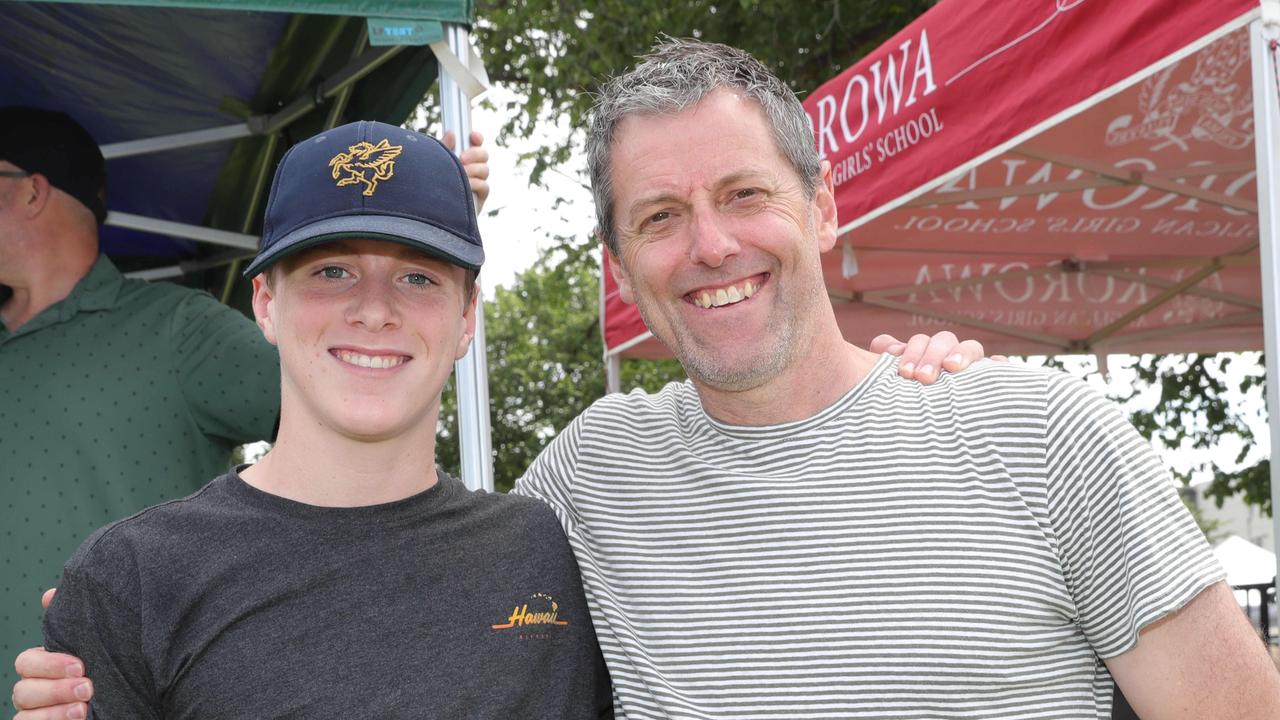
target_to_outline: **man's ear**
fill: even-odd
[[[464,328],[455,351],[455,360],[460,360],[466,355],[476,331],[476,319],[478,300],[480,293],[480,287],[478,279],[472,289],[471,299],[464,308],[463,318]]]
[[[268,270],[255,276],[252,281],[253,293],[252,304],[256,321],[268,342],[274,345],[278,344],[272,316],[274,294],[270,284],[267,280],[267,274]]]
[[[19,197],[24,215],[28,218],[33,218],[41,214],[49,204],[54,188],[43,174],[35,173],[26,178],[27,182],[22,188]]]
[[[597,231],[597,237],[606,249],[608,268],[619,290],[619,295],[624,302],[635,305],[634,293],[627,273],[621,261],[615,254],[611,247],[603,241]]]
[[[819,243],[819,252],[825,252],[830,250],[835,246],[839,224],[838,220],[833,179],[832,167],[830,161],[822,160],[821,179],[816,189],[813,204],[813,209],[815,216],[815,227]]]

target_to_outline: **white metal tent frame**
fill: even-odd
[[[1273,461],[1270,466],[1273,520],[1276,536],[1280,538],[1280,468],[1274,460],[1275,449],[1280,447],[1280,367],[1276,367],[1280,354],[1277,326],[1280,320],[1280,259],[1277,255],[1277,245],[1280,241],[1280,215],[1275,208],[1277,193],[1280,189],[1280,103],[1280,82],[1276,60],[1280,52],[1280,0],[1263,0],[1260,16],[1250,23],[1250,52],[1253,82],[1255,145],[1257,164],[1257,185],[1260,251],[1263,279],[1264,342],[1266,355],[1271,359],[1266,368],[1266,391]],[[1280,600],[1280,556],[1278,556],[1276,586]]]

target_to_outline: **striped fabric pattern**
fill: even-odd
[[[1113,683],[1100,659],[1132,648],[1140,628],[1186,603],[1224,575],[1152,450],[1113,405],[1070,376],[1011,364],[986,363],[927,387],[897,378],[894,358],[884,356],[864,381],[831,406],[807,420],[767,427],[728,426],[706,417],[691,384],[673,384],[655,394],[612,395],[597,402],[551,443],[516,489],[554,507],[577,554],[598,635],[612,674],[620,718],[886,718],[1108,718]]]

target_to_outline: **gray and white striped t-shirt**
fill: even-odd
[[[518,491],[544,499],[557,511],[577,555],[596,627],[612,676],[620,718],[1053,718],[1109,718],[1112,682],[1101,660],[1133,647],[1139,629],[1186,603],[1224,575],[1152,450],[1112,404],[1069,375],[990,362],[926,387],[897,377],[895,361],[886,355],[859,386],[810,419],[768,427],[727,426],[707,417],[691,384],[672,384],[656,394],[613,395],[597,402],[550,444],[518,486]]]

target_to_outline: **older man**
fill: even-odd
[[[824,287],[819,255],[834,246],[838,226],[829,164],[818,159],[807,118],[792,92],[749,55],[721,45],[671,40],[602,90],[587,144],[600,228],[621,293],[679,358],[691,380],[658,393],[609,396],[592,406],[550,444],[517,488],[554,506],[576,551],[622,717],[818,718],[1109,718],[1114,678],[1142,717],[1170,718],[1280,718],[1280,678],[1223,581],[1223,573],[1152,451],[1115,407],[1066,374],[991,363],[926,386],[902,381],[892,357],[874,355],[843,340]]]
[[[271,437],[278,412],[278,365],[275,352],[247,318],[205,293],[171,284],[126,279],[98,248],[98,229],[106,215],[106,173],[102,154],[88,133],[65,113],[25,107],[0,108],[0,356],[0,490],[4,495],[5,552],[0,560],[0,645],[7,656],[38,641],[39,592],[57,580],[62,563],[91,529],[152,504],[189,493],[210,477],[225,469],[234,445]]]

